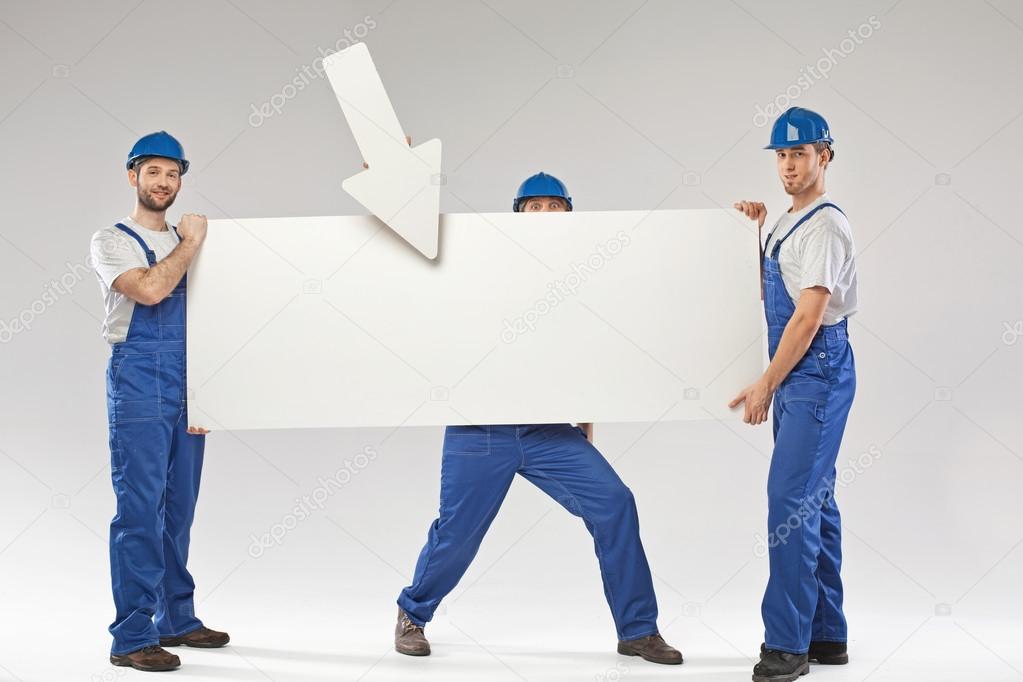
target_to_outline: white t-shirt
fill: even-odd
[[[105,316],[102,328],[103,337],[111,345],[125,340],[136,303],[130,298],[113,290],[111,286],[118,276],[129,270],[141,267],[149,267],[145,252],[136,240],[113,225],[98,230],[92,237],[90,248],[91,257],[105,303]],[[168,224],[163,231],[150,230],[127,217],[118,221],[135,231],[155,254],[157,261],[166,258],[178,244],[178,237]]]
[[[829,206],[818,211],[808,220],[798,227],[781,245],[778,256],[779,265],[786,290],[794,302],[798,302],[802,290],[817,286],[827,287],[831,296],[822,321],[822,325],[832,325],[857,312],[857,279],[854,255],[855,250],[849,221],[841,212]],[[778,220],[765,247],[767,256],[771,255],[775,241],[785,236],[796,222],[817,206],[829,201],[827,194],[823,195],[799,212],[787,212]]]

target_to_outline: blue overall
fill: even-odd
[[[180,636],[203,626],[194,614],[193,600],[194,582],[186,567],[190,532],[199,487],[204,449],[204,436],[188,434],[185,401],[185,303],[186,279],[184,275],[171,294],[157,305],[136,304],[125,341],[114,344],[106,376],[111,472],[117,510],[110,527],[110,562],[116,617],[109,629],[113,637],[112,654],[125,654],[158,643],[160,637]],[[151,267],[157,263],[154,253],[137,233],[119,222],[117,227],[140,243]]]
[[[482,540],[497,513],[516,473],[533,483],[583,522],[592,536],[607,599],[620,641],[656,634],[657,608],[649,566],[640,540],[637,510],[632,493],[603,456],[587,441],[581,430],[568,424],[452,426],[446,428],[442,463],[439,518],[434,521],[417,563],[412,584],[402,591],[396,603],[421,627],[431,620],[441,600],[456,586],[476,554]],[[569,613],[572,607],[561,604],[553,612]]]
[[[840,514],[834,497],[836,461],[856,385],[854,358],[847,334],[847,320],[819,328],[806,353],[776,391],[773,404],[774,447],[768,480],[770,577],[762,605],[766,647],[790,653],[805,653],[811,641],[847,641],[847,627],[842,607]],[[780,247],[789,236],[819,210],[829,206],[839,210],[834,204],[824,203],[811,210],[774,244],[770,254],[764,258],[764,302],[768,328],[769,356],[773,359],[784,331],[796,308],[784,285],[778,260]]]

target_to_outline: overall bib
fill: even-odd
[[[185,303],[186,279],[184,275],[171,294],[157,305],[136,304],[125,341],[113,344],[106,380],[112,482],[118,508],[110,526],[110,564],[116,616],[109,629],[113,637],[112,654],[125,654],[159,642],[159,637],[180,636],[203,626],[195,616],[193,602],[194,582],[186,567],[191,526],[199,487],[205,436],[188,434],[185,400]],[[134,230],[120,223],[115,226],[137,241],[145,251],[150,268],[157,263],[154,253]]]
[[[847,641],[847,628],[842,606],[840,514],[834,497],[836,461],[856,385],[854,357],[848,338],[846,319],[835,324],[820,327],[806,353],[778,388],[773,400],[774,447],[768,481],[768,537],[770,576],[762,605],[766,648],[792,653],[806,653],[811,641]],[[785,328],[795,311],[795,303],[786,291],[778,260],[779,248],[789,236],[819,210],[836,205],[824,202],[809,212],[774,244],[770,254],[764,257],[764,298],[770,357],[774,357]]]
[[[586,439],[581,430],[568,424],[452,426],[446,428],[443,451],[439,517],[432,525],[417,564],[412,584],[401,592],[397,603],[419,626],[429,622],[442,599],[456,586],[472,561],[516,474],[525,477],[574,515],[581,517],[593,540],[607,599],[620,640],[635,639],[657,633],[657,608],[650,570],[640,539],[638,515],[633,495],[604,457]],[[570,613],[569,607],[551,612]]]

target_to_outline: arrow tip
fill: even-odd
[[[415,147],[404,149],[405,153],[381,163],[374,163],[371,167],[344,180],[342,188],[427,258],[433,260],[438,256],[439,230],[439,196],[443,177],[441,173],[441,143],[439,139],[432,139]]]

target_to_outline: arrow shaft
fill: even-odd
[[[372,165],[386,163],[398,153],[407,151],[405,135],[370,55],[363,44],[356,44],[325,59],[324,66],[330,82],[364,160]]]
[[[330,82],[368,168],[346,179],[341,185],[346,191],[422,254],[431,259],[437,257],[439,233],[439,182],[441,163],[441,143],[434,139],[410,148],[365,43],[356,44],[325,59],[323,63]]]

